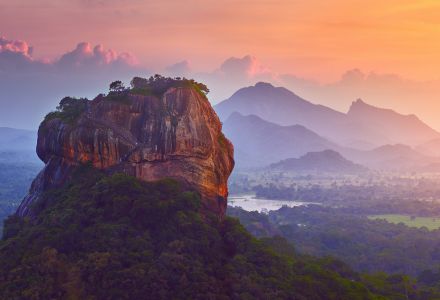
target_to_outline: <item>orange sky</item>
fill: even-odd
[[[140,63],[151,68],[160,68],[185,59],[189,60],[195,70],[206,71],[216,69],[227,57],[234,56],[240,57],[251,53],[275,73],[290,73],[327,83],[339,79],[342,73],[356,67],[366,72],[393,73],[415,81],[440,80],[440,1],[434,0],[306,0],[163,0],[159,1],[125,0],[0,0],[0,34],[12,38],[25,40],[37,49],[33,56],[52,59],[72,48],[77,42],[86,41],[122,51],[129,51],[137,57]],[[423,105],[425,111],[440,110],[440,104],[431,101]]]
[[[152,1],[130,0],[0,0],[0,30],[2,34],[12,38],[20,38],[28,41],[38,49],[37,55],[50,57],[68,49],[80,41],[104,44],[108,47],[132,52],[145,64],[168,64],[181,59],[191,59],[195,67],[204,68],[215,67],[228,56],[254,55],[278,72],[289,72],[322,80],[334,79],[348,69],[356,67],[367,70],[397,73],[411,79],[437,79],[440,66],[440,1],[434,0],[409,1],[405,0],[333,0],[284,1],[280,0],[224,0],[220,1],[202,0],[173,0]]]

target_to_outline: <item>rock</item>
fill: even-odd
[[[46,165],[33,183],[29,193],[25,198],[17,211],[18,216],[32,216],[32,205],[38,198],[40,194],[49,188],[60,186],[65,183],[73,169],[81,164],[90,164],[109,173],[122,172],[146,181],[153,181],[165,178],[173,178],[200,192],[202,199],[202,210],[213,212],[223,218],[226,209],[228,192],[227,181],[234,165],[232,145],[221,132],[222,126],[219,119],[204,95],[192,87],[171,87],[160,97],[152,95],[141,95],[130,92],[125,93],[118,100],[101,95],[91,101],[87,101],[83,110],[74,120],[65,120],[57,115],[45,119],[40,126],[38,133],[37,154]]]

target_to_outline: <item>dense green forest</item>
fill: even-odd
[[[440,230],[429,231],[425,228],[413,228],[400,224],[389,223],[384,220],[371,220],[364,216],[345,212],[346,210],[314,205],[290,208],[286,207],[264,214],[256,212],[248,212],[239,208],[229,207],[228,214],[238,218],[251,233],[259,237],[282,236],[295,246],[297,252],[322,257],[331,256],[340,259],[352,267],[357,271],[372,274],[406,274],[418,279],[418,285],[426,289],[440,289],[439,280],[438,268],[440,264]]]
[[[30,186],[32,181],[43,167],[42,163],[33,158],[36,155],[28,153],[20,153],[9,151],[11,152],[2,152],[0,160],[0,237],[2,231],[3,221],[6,217],[14,213]]]
[[[408,299],[432,299],[433,295],[417,290],[417,286],[406,276],[363,276],[351,270],[346,264],[331,258],[315,258],[298,254],[283,238],[256,239],[241,226],[238,220],[228,217],[221,221],[216,217],[207,215],[201,216],[199,212],[200,200],[197,192],[185,190],[177,181],[167,180],[151,183],[142,182],[126,175],[118,174],[109,177],[88,167],[82,167],[68,184],[61,188],[48,191],[32,209],[36,217],[21,219],[14,216],[6,220],[3,240],[0,245],[0,287],[3,299]]]

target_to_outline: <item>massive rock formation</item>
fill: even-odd
[[[228,194],[227,180],[234,166],[232,145],[221,132],[221,124],[205,95],[191,85],[184,87],[169,87],[164,94],[158,96],[126,91],[113,97],[101,95],[90,101],[81,99],[83,106],[77,116],[63,117],[62,113],[49,115],[40,126],[38,134],[37,154],[47,165],[34,181],[29,193],[24,199],[17,212],[19,216],[32,216],[32,205],[46,189],[62,185],[68,179],[71,172],[78,165],[88,163],[109,173],[123,172],[146,181],[152,181],[164,178],[173,178],[200,192],[202,199],[202,209],[224,216]]]

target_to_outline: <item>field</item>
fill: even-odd
[[[367,217],[370,219],[383,219],[391,223],[396,223],[394,224],[402,223],[410,227],[416,227],[418,228],[425,227],[430,230],[440,229],[440,217],[412,217],[407,215],[393,214],[386,214],[384,215],[374,215]]]

